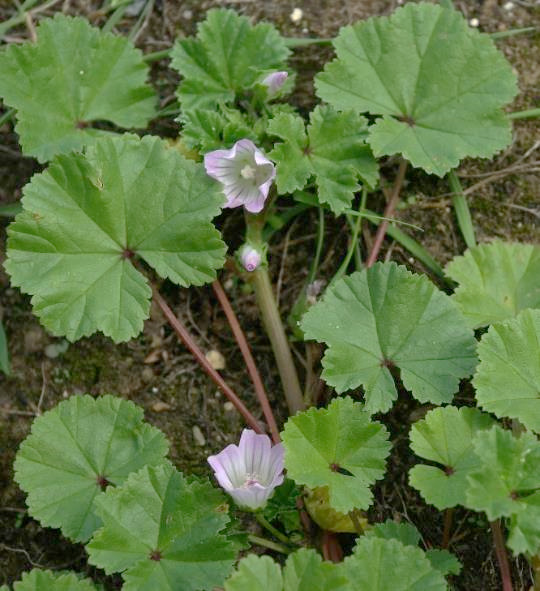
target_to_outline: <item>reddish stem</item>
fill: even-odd
[[[446,508],[444,515],[444,525],[443,536],[441,546],[444,549],[448,548],[450,540],[450,533],[453,519],[453,515],[454,509],[452,508]]]
[[[243,357],[261,407],[273,440],[276,444],[280,442],[279,430],[274,416],[260,375],[248,344],[247,340],[229,300],[219,281],[215,280],[211,285],[226,316],[229,324]]]
[[[323,558],[328,561],[336,563],[343,561],[343,551],[339,542],[338,538],[336,534],[327,530],[323,530],[322,535],[322,548]]]
[[[504,538],[501,529],[500,520],[497,520],[490,523],[497,558],[503,587],[503,591],[513,591],[510,570],[507,553],[506,551]]]
[[[400,191],[404,180],[407,166],[407,161],[402,159],[400,163],[397,175],[394,184],[390,198],[387,204],[383,215],[386,218],[392,218],[393,216],[399,200]],[[389,223],[387,219],[381,221],[378,227],[371,252],[370,252],[366,262],[366,268],[371,267],[376,261],[384,240]]]
[[[257,433],[264,433],[257,420],[251,413],[231,388],[226,383],[221,376],[210,364],[202,351],[195,342],[187,330],[173,312],[156,288],[153,286],[153,295],[154,299],[181,341],[187,347],[204,370],[235,407],[243,417],[248,425]]]

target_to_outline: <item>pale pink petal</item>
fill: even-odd
[[[273,446],[268,435],[258,434],[251,430],[244,429],[238,446],[231,444],[218,454],[207,458],[220,485],[228,492],[239,506],[253,510],[261,509],[273,493],[275,487],[283,482],[283,448],[281,444]]]
[[[263,209],[271,185],[276,173],[275,166],[250,139],[241,139],[230,150],[216,150],[204,155],[204,163],[207,174],[221,183],[227,200],[225,208],[244,206],[250,213],[258,213]]]
[[[271,96],[275,95],[282,87],[288,77],[288,72],[284,71],[278,71],[270,74],[263,79],[261,83],[268,87],[268,94]]]

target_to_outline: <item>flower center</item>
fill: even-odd
[[[246,179],[250,180],[255,178],[255,175],[256,171],[253,167],[248,164],[247,164],[241,169],[240,173],[243,178]]]
[[[258,474],[254,473],[250,473],[246,474],[245,480],[242,486],[242,488],[250,488],[257,485],[261,486],[260,485],[259,478]]]

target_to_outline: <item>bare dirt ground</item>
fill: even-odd
[[[28,299],[12,288],[0,266],[0,308],[8,336],[13,372],[9,378],[0,375],[0,584],[16,581],[22,572],[36,566],[55,569],[70,568],[84,572],[105,583],[107,589],[120,588],[119,579],[105,576],[86,564],[83,546],[68,543],[56,530],[44,529],[25,513],[24,496],[13,482],[12,464],[19,443],[28,432],[33,417],[72,394],[88,392],[96,395],[111,392],[132,400],[144,408],[148,420],[163,430],[172,441],[172,458],[181,470],[206,474],[206,457],[236,439],[243,425],[170,332],[159,312],[154,310],[140,338],[118,347],[100,335],[69,345],[66,352],[51,358],[52,346],[63,342],[47,334],[32,315]],[[540,125],[538,119],[515,121],[513,144],[492,161],[466,160],[458,171],[468,195],[479,241],[500,237],[508,240],[537,241],[540,212],[540,191],[538,182]],[[228,6],[257,20],[273,21],[284,35],[294,37],[332,37],[342,25],[375,15],[388,14],[398,6],[397,0],[266,0],[206,1],[156,0],[136,40],[145,53],[168,48],[177,36],[191,35],[207,10],[214,6]],[[442,515],[424,503],[407,484],[407,471],[415,461],[406,443],[410,425],[422,410],[403,392],[399,402],[384,419],[392,433],[394,449],[387,476],[377,487],[370,518],[376,522],[391,518],[413,522],[421,531],[426,546],[439,546],[442,534]],[[464,250],[445,182],[417,171],[409,172],[399,216],[424,230],[411,232],[441,264]],[[165,285],[163,293],[192,330],[203,350],[217,350],[227,359],[224,374],[253,410],[258,408],[236,346],[210,289],[181,290]],[[501,589],[487,522],[472,512],[456,510],[453,551],[464,564],[464,573],[452,581],[455,589],[463,591]],[[302,286],[314,250],[315,219],[306,213],[300,223],[285,229],[271,245],[273,276],[280,284],[280,302],[284,318]],[[252,293],[226,272],[221,276],[252,344],[261,372],[282,420],[286,417],[280,401],[280,385],[268,342],[262,332]],[[510,109],[514,111],[538,106],[540,95],[540,35],[511,36],[497,43],[519,75],[520,94]],[[501,0],[455,2],[468,19],[477,18],[481,29],[490,32],[540,24],[540,7],[532,2],[514,0],[511,9]],[[26,181],[41,168],[34,160],[22,157],[10,122],[0,128],[0,203],[16,202]],[[306,113],[315,103],[311,79],[333,55],[330,47],[310,46],[295,50],[291,65],[299,71],[296,104]],[[344,223],[328,218],[322,277],[333,275],[346,248]],[[106,20],[97,1],[63,0],[39,19],[56,10],[85,15],[98,26]],[[172,101],[177,79],[163,61],[153,65],[152,75],[164,106]],[[400,246],[387,240],[385,254],[419,272],[425,269]],[[512,567],[516,591],[528,589],[532,579],[525,560],[513,560]],[[233,248],[242,217],[230,213],[218,221]],[[174,138],[179,128],[172,120],[154,122],[151,132]],[[0,20],[9,18],[16,8],[4,0],[0,5]],[[126,34],[134,24],[135,17],[123,19],[115,29]],[[28,37],[24,27],[9,31],[13,42]],[[390,183],[395,171],[391,160],[381,168]],[[0,263],[3,258],[6,220],[0,226]],[[289,16],[296,6],[303,10],[303,19],[294,23]],[[369,207],[382,208],[382,196],[374,196]],[[303,346],[296,347],[302,372]],[[472,396],[465,385],[460,402]],[[193,434],[198,427],[205,441]]]

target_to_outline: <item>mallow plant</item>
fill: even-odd
[[[465,156],[491,158],[511,141],[511,117],[502,110],[517,93],[515,73],[489,36],[469,28],[461,14],[447,6],[412,2],[385,16],[345,26],[332,42],[337,56],[314,78],[319,103],[305,120],[288,101],[296,76],[286,62],[294,45],[269,24],[254,24],[230,10],[210,10],[195,37],[178,39],[170,51],[171,67],[181,75],[177,95],[181,130],[176,142],[167,142],[144,131],[157,114],[145,57],[126,39],[92,28],[86,20],[58,15],[39,24],[36,42],[9,46],[0,53],[0,96],[14,111],[22,150],[46,166],[25,186],[21,211],[9,226],[5,268],[13,285],[30,295],[34,313],[51,333],[73,341],[100,332],[119,343],[140,335],[153,299],[174,331],[246,421],[240,440],[208,458],[211,480],[181,473],[167,457],[169,442],[159,430],[144,422],[142,409],[114,395],[72,397],[37,418],[15,457],[15,480],[27,495],[28,513],[39,522],[86,546],[89,564],[122,576],[125,591],[288,590],[443,591],[462,566],[452,554],[452,509],[459,505],[485,515],[491,526],[504,591],[513,589],[505,546],[536,564],[540,550],[540,399],[540,251],[539,246],[498,241],[477,245],[471,219],[454,169]],[[319,342],[324,350],[321,377],[331,394],[326,405],[317,407],[311,389],[302,387],[269,275],[269,245],[275,232],[311,208],[318,210],[317,245],[290,321],[296,339]],[[370,521],[374,485],[384,477],[392,445],[384,417],[399,397],[411,397],[426,412],[410,428],[410,448],[419,461],[409,472],[410,486],[444,515],[444,538],[425,544],[414,524]],[[261,411],[250,409],[254,397],[238,395],[213,366],[158,289],[165,280],[183,289],[211,283],[244,358]],[[469,249],[443,268],[393,218],[409,168],[448,178],[459,225]],[[245,336],[217,273],[225,264],[228,249],[213,221],[224,209],[243,209],[245,236],[229,267],[253,287],[263,324],[272,346],[290,418],[279,426]],[[325,217],[341,216],[350,229],[350,246],[324,288],[320,270]],[[98,590],[99,584],[72,573],[33,570],[13,585],[13,590]],[[386,233],[402,243],[430,274],[417,274],[393,262],[377,262]],[[391,190],[380,180],[379,159],[390,156],[398,169]],[[362,254],[357,241],[364,220],[377,227],[371,250]],[[382,216],[367,208],[370,195],[383,191],[389,197]],[[466,379],[475,391],[465,405],[452,403]],[[339,543],[343,531],[354,535],[354,542]]]

